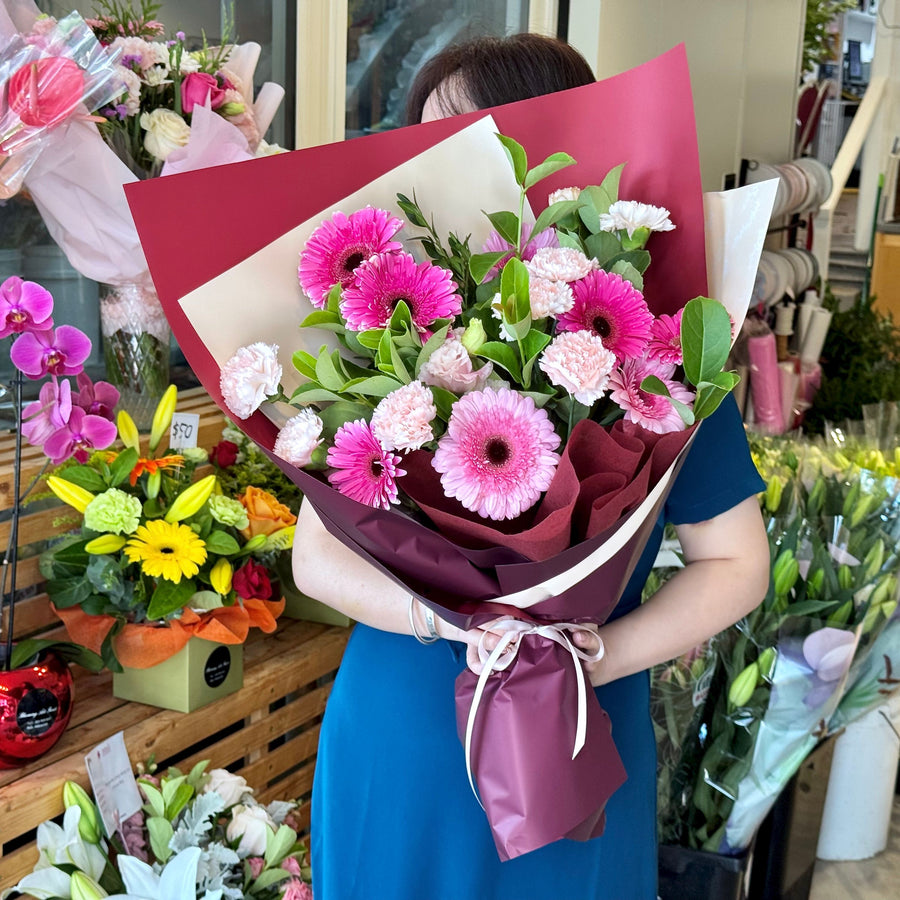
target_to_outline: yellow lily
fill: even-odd
[[[47,485],[58,498],[74,508],[79,512],[83,513],[90,502],[94,499],[95,495],[84,488],[58,476],[48,476]]]

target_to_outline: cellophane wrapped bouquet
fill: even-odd
[[[96,804],[80,784],[68,780],[62,789],[66,810],[61,824],[48,820],[37,828],[38,864],[12,890],[38,898],[73,897],[89,900],[153,897],[168,900],[213,900],[219,898],[270,900],[313,900],[306,844],[298,838],[303,827],[297,816],[297,803],[284,799],[261,804],[244,778],[221,768],[207,771],[208,761],[202,761],[185,773],[173,766],[159,772],[153,763],[139,765],[136,781],[142,803],[140,810],[108,831]]]
[[[669,294],[659,283],[653,300],[651,255],[673,240],[702,245],[700,193],[672,205],[677,189],[650,191],[644,177],[658,169],[648,160],[630,177],[628,155],[584,167],[596,178],[555,194],[569,164],[565,127],[535,159],[489,117],[469,124],[446,122],[340,146],[260,161],[275,170],[294,168],[314,183],[305,161],[314,159],[342,184],[362,169],[352,197],[329,204],[237,265],[184,279],[163,261],[161,234],[144,190],[130,194],[159,275],[180,342],[209,389],[297,483],[330,532],[449,620],[467,629],[503,617],[501,642],[478,679],[466,669],[456,683],[458,725],[470,773],[487,813],[501,859],[514,857],[564,836],[584,840],[601,832],[606,800],[625,778],[606,717],[589,686],[570,634],[583,623],[604,621],[616,604],[655,522],[696,423],[710,413],[735,383],[725,367],[734,327],[724,306],[695,292],[698,254],[684,254],[680,290],[671,256]],[[502,108],[532,133],[550,110],[577,109],[576,91]],[[762,216],[742,216],[749,242],[741,261],[760,253]],[[585,108],[618,92],[603,83],[580,90]],[[409,143],[391,169],[372,152]],[[752,285],[752,273],[732,310],[738,328]],[[253,305],[239,300],[266,276],[272,279]],[[555,717],[553,730],[529,727],[542,710]],[[521,727],[533,736],[524,752],[509,743]],[[286,354],[275,345],[302,323],[296,343]],[[233,311],[212,321],[211,297]],[[687,226],[676,210],[699,212]],[[640,197],[622,188],[644,183]],[[757,212],[772,198],[754,197]],[[453,130],[443,141],[425,137]],[[594,142],[579,144],[590,157]]]
[[[759,497],[767,523],[772,569],[770,588],[760,607],[714,640],[719,666],[699,731],[691,737],[700,750],[689,779],[681,779],[681,794],[671,798],[673,813],[663,838],[713,852],[736,853],[744,850],[785,785],[818,742],[828,734],[845,690],[869,667],[870,654],[883,634],[890,634],[896,608],[900,559],[897,554],[900,496],[896,479],[884,473],[861,468],[836,451],[823,449],[802,438],[758,437],[752,441],[754,457],[768,487]]]

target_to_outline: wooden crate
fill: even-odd
[[[32,868],[37,856],[34,831],[41,822],[63,812],[62,785],[69,779],[89,787],[83,754],[116,732],[123,731],[131,760],[135,764],[154,755],[158,765],[186,767],[207,758],[213,767],[227,768],[244,776],[262,802],[278,799],[299,799],[301,820],[308,824],[310,794],[320,718],[349,633],[347,628],[283,619],[276,633],[268,636],[253,629],[244,651],[244,686],[240,691],[188,715],[120,700],[112,696],[110,672],[92,675],[76,667],[75,704],[70,725],[58,744],[46,755],[25,767],[0,771],[0,890],[10,887]],[[17,573],[16,636],[65,637],[65,631],[51,610],[38,565],[38,555],[48,539],[79,525],[77,513],[52,497],[26,507],[19,526],[20,559]],[[220,440],[225,418],[202,388],[180,392],[177,411],[200,414],[199,446],[208,449]],[[0,513],[11,508],[14,434],[0,436]],[[39,449],[24,445],[23,487],[40,474],[45,461]],[[0,521],[0,546],[7,546],[10,523]],[[47,491],[40,481],[33,490],[38,495]]]

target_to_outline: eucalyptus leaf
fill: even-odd
[[[524,182],[524,189],[528,190],[543,179],[563,169],[575,164],[576,160],[567,153],[563,152],[556,152],[547,157],[542,163],[527,172]]]
[[[497,134],[497,137],[503,146],[512,166],[515,179],[517,184],[522,185],[525,179],[527,172],[527,158],[526,153],[522,145],[510,137],[502,134]]]

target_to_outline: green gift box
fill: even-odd
[[[291,570],[291,553],[282,553],[276,561],[275,570],[279,579],[281,593],[285,601],[285,607],[282,615],[289,618],[347,627],[351,625],[353,620],[344,614],[315,599],[304,594],[297,589],[294,583]]]
[[[190,712],[235,692],[243,685],[243,644],[230,645],[213,642],[194,637],[180,651],[158,665],[146,669],[126,668],[122,673],[113,673],[113,695],[118,698],[183,712]]]

